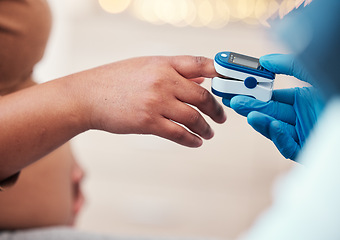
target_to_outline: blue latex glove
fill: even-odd
[[[298,154],[309,134],[316,122],[319,115],[323,109],[324,103],[314,87],[297,88],[274,90],[272,100],[268,102],[262,102],[251,97],[238,95],[230,99],[223,98],[223,103],[233,109],[238,113],[247,117],[248,123],[257,131],[272,141],[284,157],[294,160]],[[260,57],[260,62],[263,67],[275,73],[291,75],[301,80],[311,83],[311,79],[301,66],[292,55],[274,54]]]

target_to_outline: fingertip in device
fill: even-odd
[[[262,101],[268,101],[272,98],[273,85],[275,74],[267,70],[260,65],[259,59],[236,53],[232,52],[221,52],[215,55],[214,64],[217,73],[221,75],[212,79],[212,91],[215,95],[229,99],[236,95],[245,95],[250,96]]]

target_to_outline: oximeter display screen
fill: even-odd
[[[259,65],[259,60],[255,58],[250,57],[238,54],[232,53],[230,56],[229,62],[239,65],[255,69],[258,69]]]

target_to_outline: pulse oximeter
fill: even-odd
[[[214,65],[217,72],[220,76],[212,79],[212,91],[215,95],[229,99],[236,95],[247,95],[266,102],[270,100],[272,96],[273,84],[275,78],[275,74],[267,70],[260,65],[259,59],[247,56],[232,52],[221,52],[215,55]]]

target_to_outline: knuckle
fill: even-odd
[[[212,100],[212,97],[208,90],[207,90],[204,88],[203,87],[200,91],[200,100],[202,103],[209,102]]]
[[[161,88],[163,83],[162,78],[162,76],[158,74],[157,74],[153,73],[155,74],[149,76],[149,77],[151,80],[150,79],[150,84],[152,89],[157,89]]]
[[[154,123],[153,112],[146,112],[142,114],[141,115],[138,120],[139,120],[140,125],[139,123],[139,125],[144,127],[145,126],[149,126],[153,124]]]
[[[150,97],[141,105],[143,106],[140,110],[141,113],[138,115],[138,119],[135,120],[138,121],[140,126],[148,126],[152,125],[155,121],[156,112],[157,100],[155,97]]]
[[[198,112],[194,112],[189,115],[188,123],[191,125],[195,125],[199,123],[200,121],[200,117],[201,117],[199,113]]]
[[[202,56],[197,56],[195,57],[194,58],[195,62],[198,66],[202,66],[206,64],[207,60],[208,59]]]
[[[173,131],[172,134],[172,138],[177,142],[183,142],[185,140],[186,136],[186,131],[183,129],[177,129]]]

